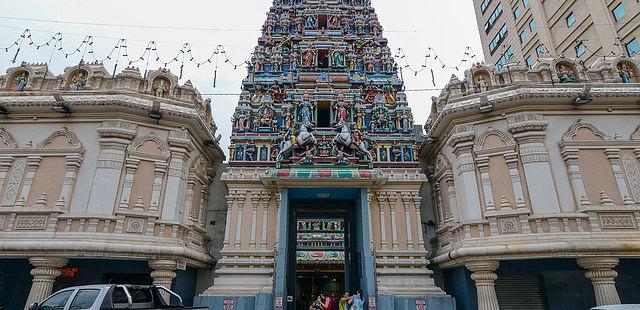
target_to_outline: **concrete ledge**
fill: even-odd
[[[413,310],[418,309],[417,304],[424,302],[426,306],[424,309],[429,310],[456,310],[455,298],[448,296],[436,296],[414,297],[404,297],[384,295],[379,295],[378,300],[377,309],[382,310]]]
[[[219,296],[198,296],[194,297],[194,307],[207,307],[211,310],[217,310],[224,309],[224,304],[225,300],[233,300],[233,309],[242,310],[273,310],[273,297],[271,294],[259,293],[254,296],[247,296],[239,297],[225,296],[227,297]]]

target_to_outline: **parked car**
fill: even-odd
[[[108,285],[92,285],[72,287],[61,290],[53,294],[40,303],[35,303],[29,306],[29,310],[104,310],[127,309],[146,309],[150,310],[163,309],[169,309],[180,310],[184,309],[205,310],[209,308],[187,308],[182,305],[182,298],[177,294],[162,286],[116,285],[106,284]],[[168,302],[170,301],[165,301],[161,294],[162,291],[166,292],[177,300],[179,304],[173,305]]]
[[[640,304],[623,304],[619,305],[614,305],[600,306],[592,308],[590,309],[593,310],[640,310]]]

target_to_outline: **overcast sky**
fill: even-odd
[[[217,45],[224,45],[231,63],[241,63],[247,59],[256,43],[272,0],[183,0],[179,1],[155,0],[58,0],[54,1],[36,0],[6,1],[0,1],[0,47],[10,46],[25,28],[32,29],[34,41],[43,43],[57,32],[64,33],[65,50],[71,51],[80,44],[85,34],[94,36],[95,58],[104,59],[120,38],[128,39],[129,58],[136,59],[142,54],[148,41],[156,40],[161,58],[173,59],[185,41],[191,43],[195,58],[208,58]],[[401,47],[407,58],[400,60],[401,67],[408,64],[417,69],[422,69],[429,46],[434,49],[425,70],[416,76],[405,68],[404,75],[407,90],[439,88],[446,84],[452,74],[462,75],[464,70],[471,65],[471,61],[462,64],[459,70],[445,68],[435,59],[436,54],[447,66],[458,67],[468,45],[472,54],[476,54],[474,61],[482,61],[482,52],[471,0],[372,0],[394,53]],[[246,71],[242,66],[236,70],[222,59],[219,63],[216,87],[213,87],[214,65],[210,64],[197,68],[192,64],[186,64],[181,84],[189,78],[203,94],[238,94]],[[227,151],[231,126],[230,120],[238,100],[237,96],[207,95],[213,100],[213,115],[223,137],[221,142],[223,149]],[[53,48],[47,46],[36,51],[33,47],[23,46],[15,64],[11,63],[16,48],[7,53],[0,49],[0,68],[1,72],[22,62],[48,62]],[[408,97],[417,123],[424,124],[428,116],[432,96],[437,95],[440,91],[407,91]],[[64,67],[76,65],[82,56],[78,53],[65,59],[63,54],[55,52],[50,65],[54,74],[62,74]],[[115,61],[105,61],[106,70],[113,71]],[[77,23],[57,23],[19,19],[52,20]],[[148,69],[156,69],[162,65],[152,60]],[[169,67],[176,75],[180,69],[178,64]],[[129,63],[125,60],[121,60],[118,71]],[[434,71],[436,88],[432,81],[430,69]],[[146,62],[135,64],[144,71]],[[93,60],[93,56],[87,54],[84,59]],[[110,24],[106,25],[91,25],[82,23]]]

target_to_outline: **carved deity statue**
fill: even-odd
[[[333,51],[332,52],[332,65],[335,67],[342,67],[345,65],[344,56],[344,52],[340,50],[335,50]]]
[[[632,74],[633,72],[629,65],[623,62],[621,63],[620,63],[618,67],[619,73],[621,80],[622,83],[632,83]]]
[[[86,87],[87,77],[85,72],[81,71],[75,75],[69,87],[70,90],[82,90]]]
[[[480,75],[477,82],[477,86],[481,93],[482,92],[486,92],[488,89],[488,83],[483,75]]]
[[[29,78],[29,74],[26,72],[24,72],[18,76],[15,80],[16,84],[16,90],[19,91],[24,91],[28,82]]]
[[[572,70],[567,67],[565,64],[559,66],[558,75],[561,84],[562,83],[571,83],[576,82],[576,78]]]
[[[314,50],[306,50],[303,55],[303,65],[306,67],[312,67],[315,65],[316,59],[316,53],[318,53]]]
[[[315,16],[310,15],[310,16],[307,17],[306,20],[305,24],[306,28],[311,29],[315,29],[317,25],[317,20]]]
[[[299,106],[299,118],[301,123],[304,124],[310,124],[312,121],[312,114],[313,104],[309,99],[308,95],[305,94],[302,101]]]
[[[165,96],[169,89],[167,84],[164,79],[159,79],[154,88],[154,95],[157,97],[161,97],[161,98]]]

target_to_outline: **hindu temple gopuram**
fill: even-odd
[[[213,285],[197,298],[195,302],[218,309],[231,306],[242,309],[307,309],[319,292],[355,292],[360,289],[368,309],[412,309],[427,302],[442,309],[454,309],[453,300],[435,285],[429,269],[423,234],[420,190],[426,180],[416,160],[421,128],[414,129],[412,113],[403,90],[403,82],[374,9],[367,0],[276,0],[269,12],[242,86],[242,93],[234,115],[228,169],[221,177],[228,188],[226,222],[224,242]]]

